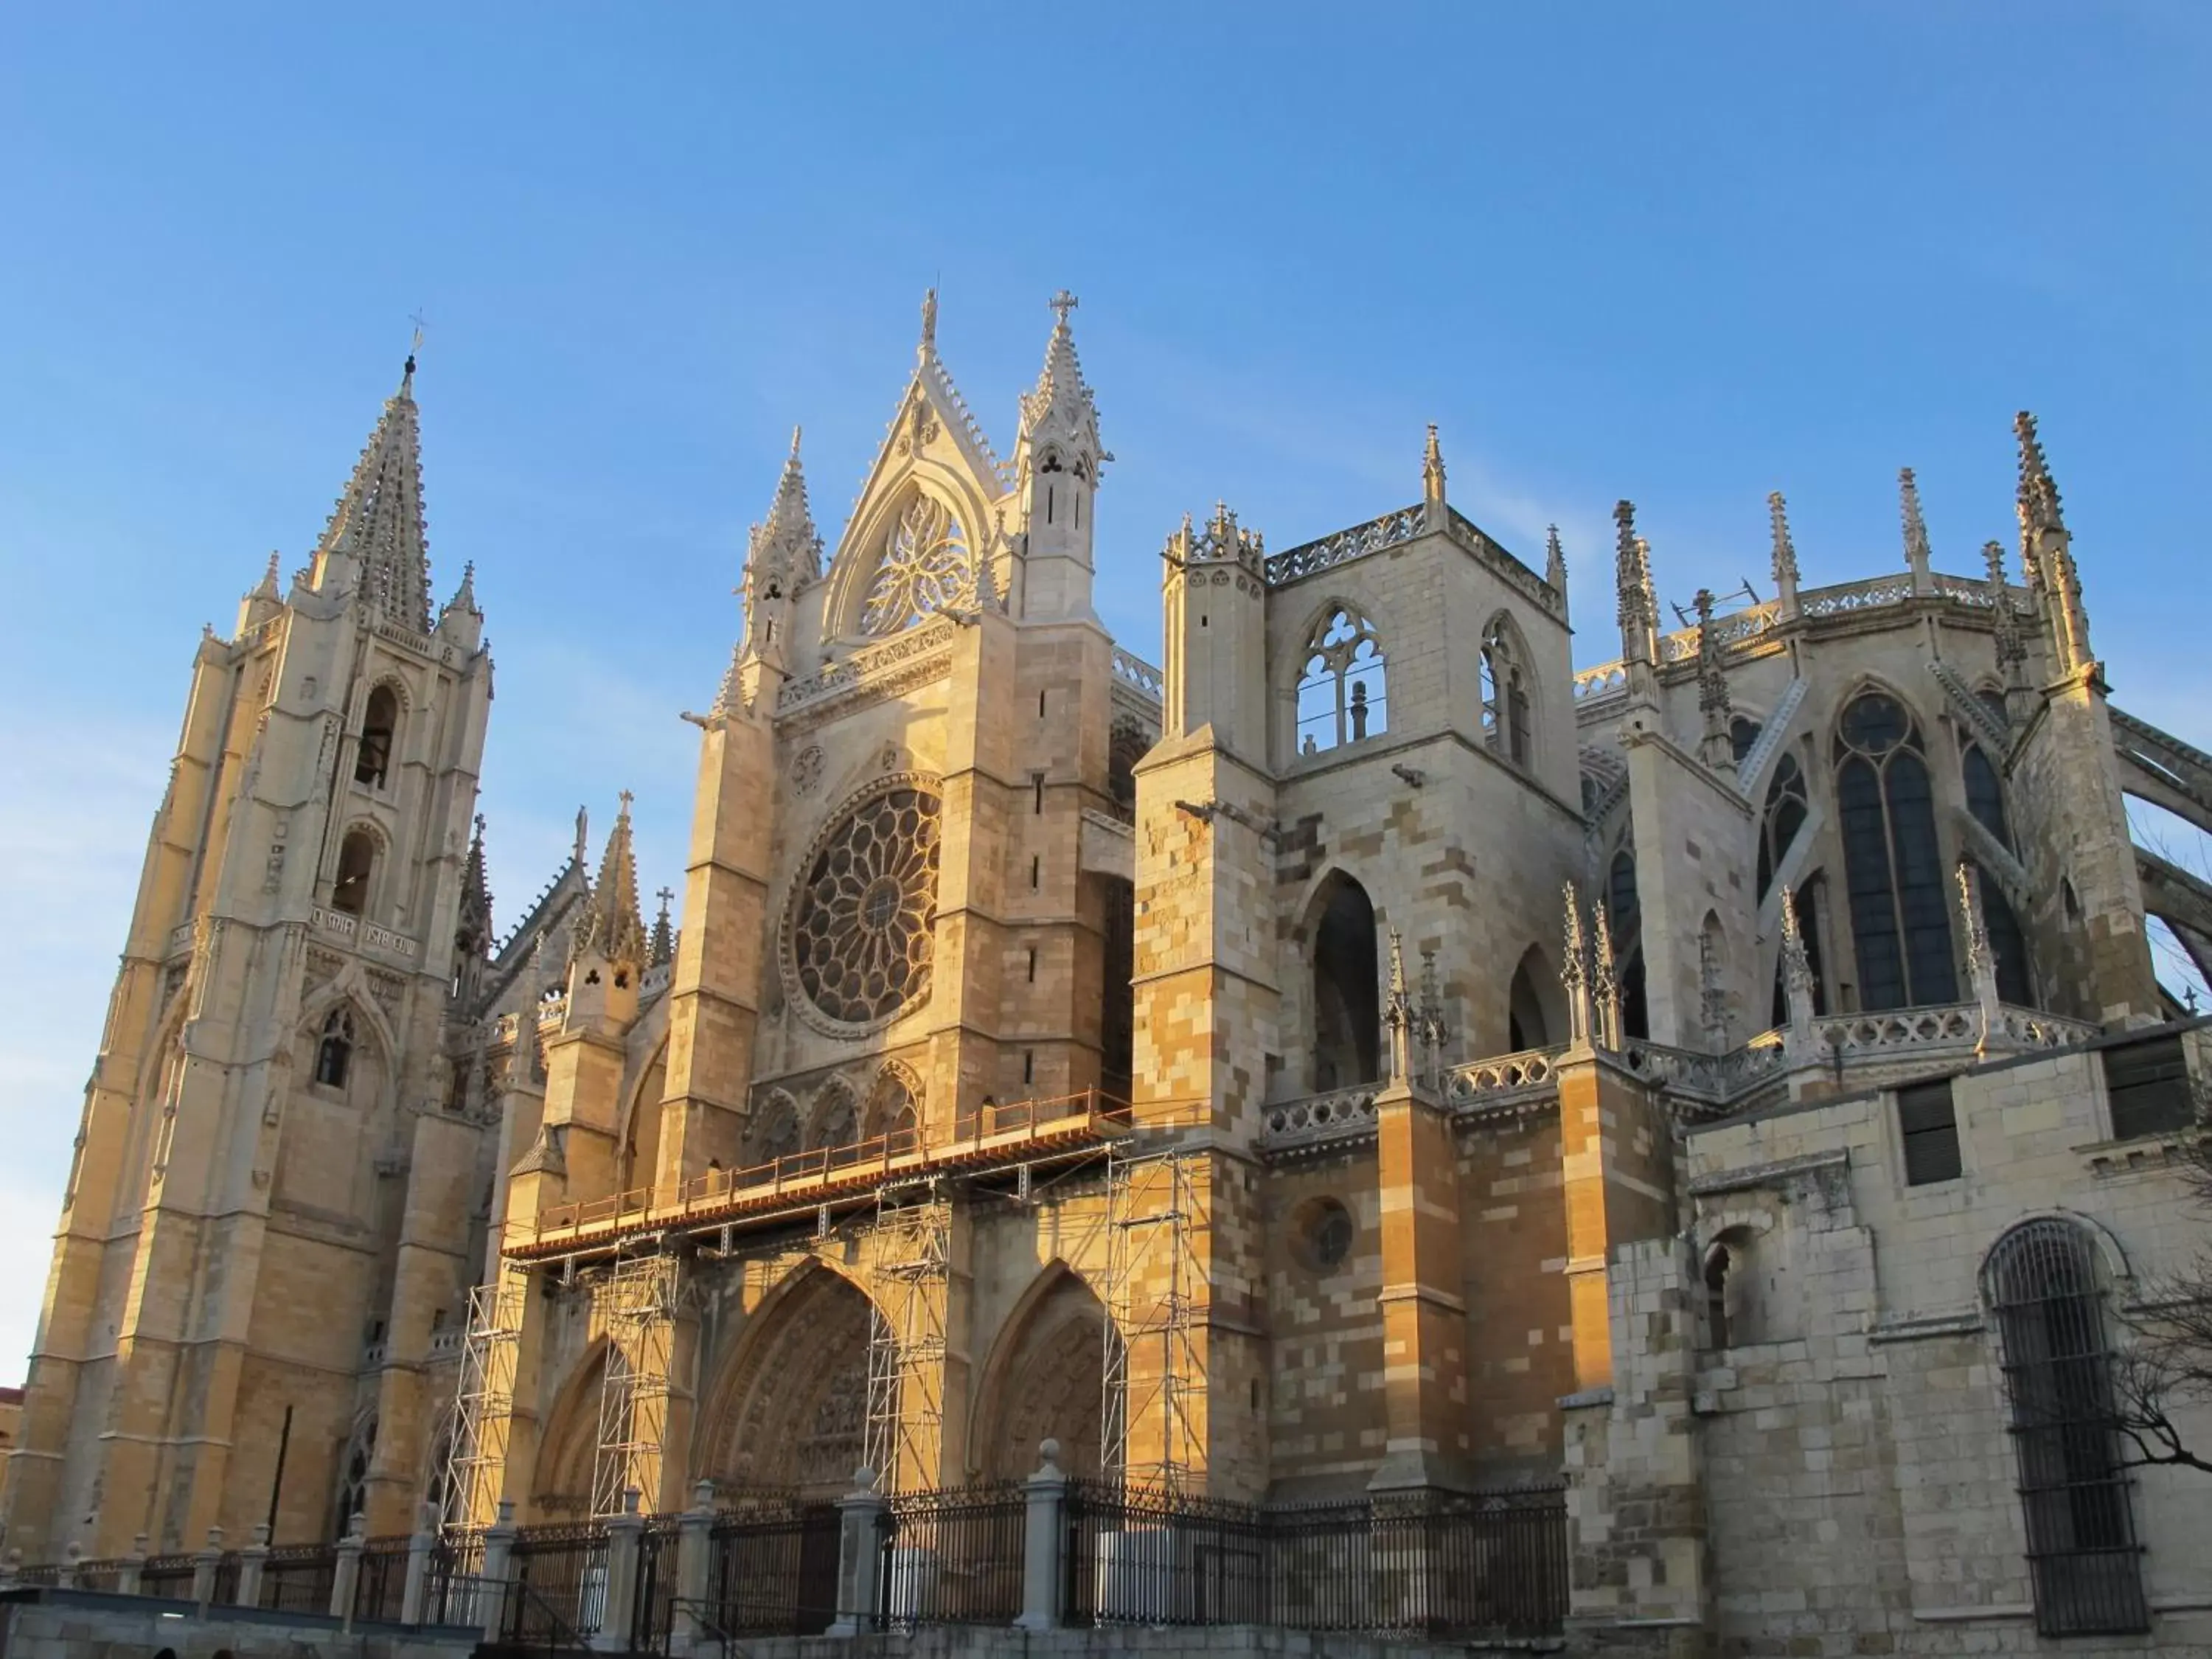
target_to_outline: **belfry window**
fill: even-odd
[[[1315,933],[1311,950],[1314,981],[1315,1091],[1324,1091],[1376,1081],[1380,1074],[1380,980],[1375,916],[1370,901],[1357,880],[1340,874],[1335,877]]]
[[[375,858],[375,844],[373,837],[365,829],[350,831],[342,843],[331,900],[331,908],[355,918],[364,915],[368,906]]]
[[[1310,640],[1304,667],[1297,690],[1299,752],[1310,755],[1380,734],[1388,729],[1386,662],[1374,629],[1365,619],[1339,605],[1327,613]]]
[[[398,700],[390,685],[379,685],[369,694],[356,759],[355,781],[380,788],[386,783],[392,751],[398,720]]]
[[[326,1020],[318,1045],[314,1071],[314,1081],[319,1085],[342,1090],[346,1085],[355,1040],[355,1028],[351,1012],[342,1007],[332,1011]]]
[[[1486,631],[1480,653],[1484,738],[1493,751],[1519,765],[1528,763],[1531,747],[1531,720],[1527,684],[1527,668],[1508,620],[1501,613]]]
[[[1766,793],[1760,834],[1757,872],[1757,896],[1762,902],[1771,887],[1776,873],[1808,816],[1809,805],[1805,775],[1795,754],[1785,752],[1777,762]]]
[[[1947,889],[1936,835],[1930,780],[1919,730],[1902,703],[1882,692],[1859,695],[1844,711],[1835,743],[1838,801],[1862,1006],[1869,1011],[1950,1002],[1958,996]]]
[[[1984,1291],[1998,1327],[2038,1632],[2047,1636],[2141,1632],[2149,1626],[2126,1479],[2116,1441],[2112,1358],[2094,1243],[2078,1224],[2052,1218],[2031,1220],[2001,1238],[1984,1266]]]

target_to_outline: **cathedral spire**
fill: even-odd
[[[641,915],[630,816],[633,795],[623,790],[617,821],[610,835],[584,919],[577,933],[571,957],[594,952],[611,963],[641,968],[646,963],[647,939]]]
[[[1088,439],[1090,447],[1096,448],[1097,416],[1094,396],[1083,377],[1068,319],[1080,301],[1064,288],[1049,302],[1056,320],[1048,337],[1042,367],[1035,390],[1020,398],[1021,435],[1033,441],[1049,424],[1062,438]]]
[[[319,543],[316,563],[319,586],[334,575],[340,584],[350,583],[360,604],[379,617],[418,633],[429,632],[430,615],[426,529],[422,494],[419,419],[412,386],[416,361],[410,354],[398,392],[389,399]]]
[[[749,539],[747,569],[749,574],[766,567],[793,585],[793,591],[818,578],[823,543],[812,520],[801,457],[801,427],[793,426],[790,447],[767,519],[752,528]]]

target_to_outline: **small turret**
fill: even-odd
[[[1081,374],[1068,318],[1079,301],[1064,289],[1051,302],[1056,318],[1036,387],[1021,398],[1021,426],[1015,457],[1017,483],[1025,518],[1021,612],[1029,618],[1091,615],[1095,496],[1105,455],[1101,445],[1095,400]]]
[[[781,677],[788,673],[790,618],[794,599],[820,577],[823,541],[811,518],[800,454],[801,430],[794,426],[789,451],[768,517],[750,530],[741,592],[743,598],[743,638],[738,664],[757,663]]]
[[[1186,735],[1211,726],[1217,743],[1255,764],[1266,757],[1264,550],[1259,533],[1240,527],[1226,505],[1218,501],[1212,519],[1200,530],[1188,516],[1164,548],[1164,711],[1166,735]]]
[[[640,981],[647,963],[648,945],[640,909],[630,817],[633,796],[624,790],[617,818],[607,842],[597,881],[576,929],[571,948],[568,983],[570,1026],[602,1020],[624,1024],[635,1015]]]

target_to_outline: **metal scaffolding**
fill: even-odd
[[[648,1509],[659,1502],[661,1454],[666,1427],[673,1328],[680,1286],[680,1261],[672,1255],[636,1255],[618,1261],[600,1290],[607,1348],[601,1384],[599,1438],[592,1477],[592,1514],[599,1517],[623,1512],[625,1492],[635,1487]]]
[[[888,1184],[878,1189],[873,1236],[875,1255],[870,1282],[872,1308],[864,1456],[885,1493],[936,1484],[942,1442],[944,1365],[947,1349],[945,1320],[951,1223],[951,1205],[936,1180]]]
[[[1193,1334],[1206,1273],[1195,1246],[1206,1217],[1199,1187],[1209,1164],[1206,1153],[1185,1150],[1182,1135],[1134,1135],[1110,1143],[1108,1148],[1105,1300],[1102,1395],[1103,1468],[1131,1485],[1179,1490],[1204,1471],[1202,1427],[1194,1413],[1205,1387],[1205,1363]]]
[[[529,1278],[526,1272],[510,1267],[501,1270],[492,1282],[477,1285],[471,1291],[468,1324],[460,1358],[453,1434],[449,1445],[440,1520],[444,1529],[489,1527],[495,1519],[503,1486],[518,1348]]]

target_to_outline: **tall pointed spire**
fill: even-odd
[[[612,963],[642,968],[646,962],[647,939],[641,915],[630,816],[633,795],[623,790],[617,817],[608,840],[584,921],[577,931],[572,957],[594,952]]]
[[[783,577],[793,592],[819,577],[823,544],[811,517],[801,456],[801,428],[793,426],[790,447],[767,519],[750,529],[747,565],[749,574],[765,568]]]
[[[362,605],[380,617],[419,633],[430,629],[429,579],[421,477],[419,419],[412,388],[415,359],[409,356],[398,391],[388,400],[317,548],[318,581],[337,562]]]
[[[673,889],[665,886],[654,894],[659,902],[657,916],[652,929],[649,945],[648,965],[655,967],[666,965],[672,961],[674,948],[674,933],[671,918],[671,906],[674,895]]]
[[[474,834],[465,861],[455,943],[457,951],[465,957],[487,954],[493,939],[492,899],[489,890],[484,853],[485,819],[480,813],[474,818]]]

